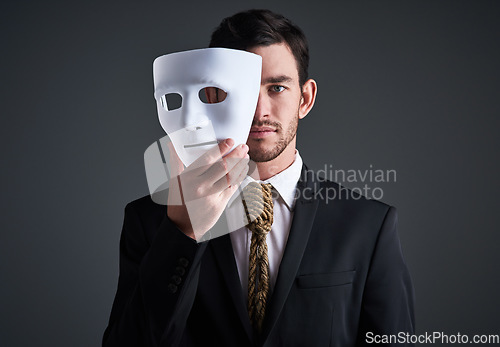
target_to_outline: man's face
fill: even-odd
[[[262,69],[261,84],[258,102],[247,143],[250,157],[254,162],[264,162],[272,160],[277,157],[289,146],[295,148],[297,127],[299,116],[299,109],[301,102],[301,91],[296,61],[288,46],[284,42],[267,46],[258,46],[247,50],[262,57]]]

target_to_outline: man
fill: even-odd
[[[396,229],[397,216],[394,208],[356,195],[334,183],[319,179],[305,167],[295,147],[298,121],[307,115],[313,106],[317,89],[316,82],[307,78],[308,50],[304,34],[286,18],[265,10],[249,10],[225,19],[213,34],[210,46],[248,50],[262,57],[262,73],[260,94],[247,145],[241,145],[228,154],[233,142],[229,139],[197,160],[203,171],[183,171],[183,164],[173,155],[172,162],[177,165],[181,190],[172,184],[170,193],[194,196],[201,204],[199,221],[194,229],[185,206],[169,204],[167,208],[152,202],[149,196],[127,204],[120,248],[120,279],[108,327],[104,333],[103,346],[357,346],[368,343],[367,336],[414,332],[413,288],[401,251]],[[229,234],[201,243],[195,241],[224,221],[221,215],[242,180],[242,172],[246,172],[247,154],[256,166],[255,176],[258,181],[269,184],[273,191],[274,221],[267,237],[268,289],[263,319],[257,324],[248,312],[248,295],[258,283],[249,285],[249,256],[253,231],[243,227]],[[334,201],[323,199],[326,190],[336,192]]]

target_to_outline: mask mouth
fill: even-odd
[[[216,140],[213,141],[203,142],[195,144],[190,144],[184,145],[184,148],[188,149],[189,148],[195,148],[210,145],[214,145],[218,144],[218,141]]]

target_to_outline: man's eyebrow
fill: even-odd
[[[274,76],[267,78],[262,81],[262,84],[273,84],[287,82],[291,82],[294,80],[290,77],[285,75],[281,75],[279,76]]]

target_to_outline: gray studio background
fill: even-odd
[[[125,204],[148,193],[143,161],[144,149],[165,134],[158,123],[153,95],[152,62],[155,57],[174,51],[206,47],[212,30],[224,16],[252,7],[266,7],[286,15],[302,27],[309,39],[311,54],[310,75],[318,81],[319,95],[313,111],[299,124],[298,147],[307,165],[318,170],[329,164],[335,169],[396,169],[398,181],[379,184],[384,190],[383,201],[398,207],[401,242],[416,288],[417,333],[440,331],[449,334],[500,334],[498,320],[500,300],[499,260],[499,119],[500,3],[496,1],[299,1],[257,1],[245,4],[211,1],[148,1],[82,2],[56,1],[3,1],[0,6],[1,50],[1,123],[0,328],[0,346],[98,346],[108,319],[118,277],[118,245]]]

